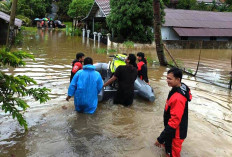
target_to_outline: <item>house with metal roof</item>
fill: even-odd
[[[6,42],[8,27],[10,20],[10,15],[9,15],[5,13],[0,11],[0,44],[5,44]],[[20,28],[22,24],[22,20],[15,18],[15,31],[19,30],[17,29]]]
[[[81,20],[84,21],[88,24],[88,22],[92,22],[92,32],[94,32],[94,23],[97,22],[105,22],[106,17],[110,14],[110,0],[95,0],[94,3],[91,8],[87,16],[83,19]]]
[[[163,40],[212,40],[223,41],[232,40],[232,13],[230,12],[219,12],[201,11],[191,10],[169,9],[165,9],[166,16],[165,17],[165,22],[162,27],[162,36]]]
[[[165,17],[165,22],[162,26],[161,31],[163,40],[204,40],[206,41],[210,40],[225,41],[232,40],[232,12],[220,12],[200,11],[192,10],[170,9],[165,9],[166,16]],[[86,21],[92,21],[92,23],[99,21],[105,21],[105,19],[110,13],[110,0],[95,0],[95,1],[89,13],[83,20]],[[91,31],[94,31],[94,26],[93,26]]]

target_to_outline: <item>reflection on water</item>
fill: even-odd
[[[35,79],[40,87],[47,87],[51,89],[50,96],[51,100],[45,104],[40,104],[37,102],[32,102],[30,97],[25,98],[30,106],[29,112],[25,113],[30,129],[29,133],[23,133],[23,129],[19,127],[15,121],[1,112],[0,118],[0,156],[9,156],[16,155],[20,157],[29,156],[163,156],[163,151],[153,146],[153,143],[163,128],[162,123],[162,115],[165,100],[170,89],[167,87],[166,80],[167,68],[156,65],[148,65],[150,84],[154,89],[157,100],[153,103],[148,102],[136,97],[133,106],[128,108],[121,106],[113,105],[111,101],[100,103],[96,113],[92,115],[79,114],[74,111],[73,101],[69,102],[65,101],[66,94],[69,83],[71,64],[77,52],[83,52],[94,59],[94,62],[108,62],[110,59],[107,54],[100,54],[96,53],[96,47],[106,48],[106,45],[96,43],[91,40],[68,36],[64,32],[57,30],[39,30],[35,35],[26,35],[23,49],[32,52],[35,56],[35,61],[27,60],[27,66],[14,69],[3,69],[7,73],[12,73],[16,75],[26,75]],[[211,83],[226,87],[231,69],[230,64],[230,59],[232,50],[201,50],[201,60],[197,79],[196,78],[185,75],[183,81],[190,86],[193,95],[193,99],[189,106],[190,112],[190,119],[189,134],[183,149],[182,156],[231,156],[232,152],[229,146],[232,142],[232,102],[231,93],[228,89],[212,85]],[[195,70],[197,65],[199,50],[178,50],[170,50],[175,58],[181,61],[185,67]],[[117,50],[120,52],[135,53],[139,51],[145,52],[146,56],[151,58],[157,60],[156,54],[153,49],[133,50]],[[67,110],[61,109],[63,105],[68,106]],[[211,147],[209,151],[209,144]]]

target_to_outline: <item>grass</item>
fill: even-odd
[[[126,41],[122,44],[127,48],[134,48],[134,42],[130,41]]]
[[[98,48],[97,50],[96,48],[96,53],[101,54],[107,53],[107,50],[104,48]]]
[[[35,32],[37,31],[37,27],[21,27],[21,29],[26,31]]]

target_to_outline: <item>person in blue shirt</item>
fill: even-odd
[[[66,98],[67,102],[73,95],[74,97],[74,103],[76,111],[83,113],[93,114],[96,111],[98,102],[98,94],[101,90],[103,86],[103,81],[101,76],[99,72],[95,71],[95,66],[93,65],[93,61],[91,57],[87,57],[84,59],[84,63],[83,70],[79,70],[74,76],[70,84],[68,91],[68,95]]]

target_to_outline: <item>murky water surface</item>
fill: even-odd
[[[162,117],[165,100],[170,89],[166,83],[166,73],[168,69],[159,66],[155,64],[149,66],[149,77],[151,86],[154,88],[156,99],[154,103],[148,102],[140,98],[136,98],[132,107],[125,107],[118,105],[113,105],[111,100],[100,103],[96,113],[92,115],[79,114],[74,111],[73,99],[69,102],[65,101],[66,94],[68,89],[71,64],[77,52],[83,52],[94,59],[94,62],[107,62],[111,59],[108,54],[97,53],[97,48],[106,48],[106,46],[98,43],[78,37],[74,37],[66,36],[65,32],[59,31],[50,31],[38,30],[38,33],[30,35],[25,35],[25,45],[21,48],[33,53],[35,57],[35,61],[27,60],[27,66],[15,69],[5,69],[5,73],[12,73],[16,75],[26,75],[34,78],[37,82],[39,87],[47,87],[51,89],[50,96],[51,100],[44,104],[40,104],[31,100],[28,96],[26,99],[30,107],[25,115],[29,125],[29,131],[25,132],[11,117],[0,112],[0,156],[15,156],[19,157],[30,156],[125,156],[164,156],[164,149],[156,148],[153,144],[163,128]],[[197,66],[200,51],[201,51],[201,57],[199,70],[196,78],[185,75],[183,81],[192,89],[193,99],[189,106],[189,127],[188,136],[183,145],[182,156],[186,157],[193,156],[232,156],[232,102],[231,91],[227,89],[229,80],[229,73],[231,70],[231,56],[232,50],[175,50],[170,50],[173,56],[180,61],[182,65],[194,72]],[[139,51],[144,51],[147,57],[157,61],[156,51],[150,49],[143,49],[139,50],[117,50],[120,52],[135,53]]]

